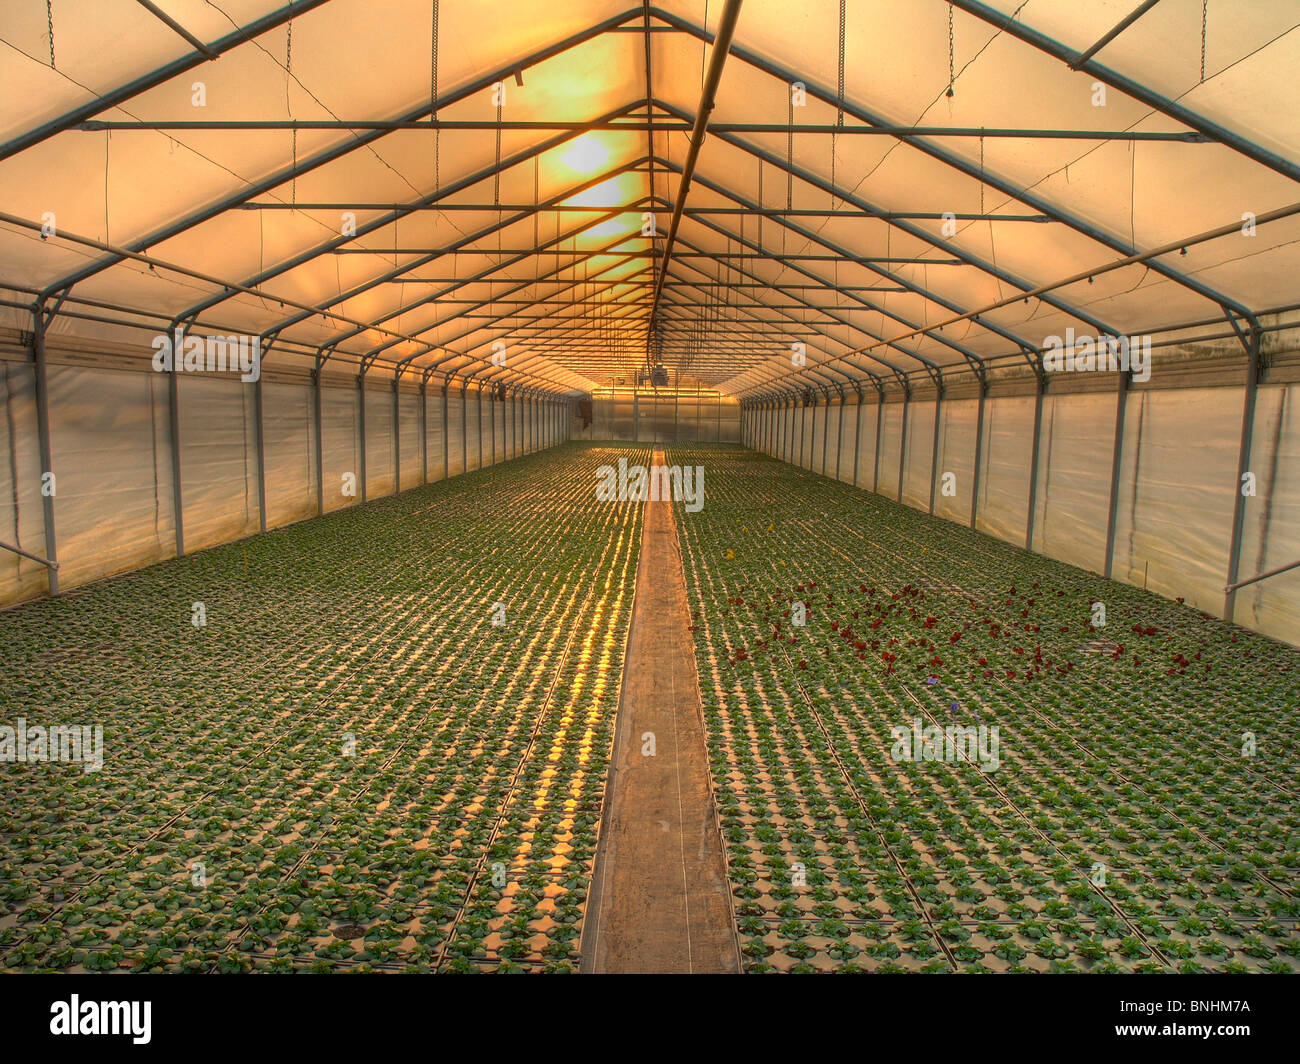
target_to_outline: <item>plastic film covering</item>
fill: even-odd
[[[939,488],[935,493],[935,514],[964,525],[969,524],[971,509],[971,494],[974,483],[974,456],[979,404],[977,399],[959,399],[943,401],[940,429],[938,470],[940,481]],[[953,473],[955,494],[950,496],[942,493],[943,479],[946,473]]]
[[[508,411],[505,403],[494,400],[493,413],[494,425],[495,453],[499,462],[509,457],[507,445]]]
[[[1246,500],[1239,580],[1300,561],[1300,385],[1262,386],[1258,392],[1251,464],[1257,477],[1257,496]],[[1234,620],[1281,639],[1300,645],[1300,567],[1240,589],[1237,594]]]
[[[1035,397],[1005,397],[987,398],[985,409],[985,440],[980,477],[980,495],[977,505],[977,528],[1011,542],[1023,545],[1028,513],[1029,478],[1032,450],[1028,442],[1033,438]]]
[[[931,487],[934,431],[937,403],[920,401],[910,404],[907,434],[908,435],[903,488],[903,502],[928,511]]]
[[[462,417],[462,398],[458,390],[448,389],[446,396],[447,456],[448,475],[454,476],[466,471],[464,437]]]
[[[61,586],[72,586],[153,563],[175,554],[174,517],[168,429],[168,381],[164,375],[53,365],[47,369],[50,392],[52,458],[57,477],[56,516]],[[23,547],[43,556],[45,541],[24,531]],[[37,518],[42,517],[39,492],[30,503]],[[38,567],[39,591],[44,591],[44,567]],[[32,452],[30,470],[36,476],[37,452]],[[14,542],[7,527],[3,537]]]
[[[837,456],[837,478],[846,483],[852,483],[854,467],[853,458],[857,420],[860,414],[860,405],[856,402],[847,400],[841,405],[839,424]]]
[[[179,388],[182,515],[186,553],[258,533],[260,525],[256,456],[255,396],[252,384],[181,375]]]
[[[440,389],[431,387],[426,390],[424,399],[425,423],[427,434],[428,460],[428,471],[430,483],[443,479],[443,451],[444,447],[442,415],[442,398]]]
[[[473,471],[480,467],[480,459],[479,412],[476,394],[468,390],[462,394],[462,416],[464,457],[464,470]]]
[[[360,499],[357,390],[353,387],[321,387],[321,398],[323,492],[322,496],[324,509],[330,511],[356,504]],[[352,494],[345,493],[345,487],[351,487]]]
[[[1033,549],[1056,559],[1100,573],[1104,571],[1113,453],[1116,397],[1112,392],[1045,396],[1042,419]]]
[[[365,460],[367,498],[390,494],[394,491],[393,409],[392,392],[387,388],[367,387],[364,392],[365,398],[366,445]]]
[[[877,427],[883,415],[884,408],[882,404],[875,403],[867,405],[859,405],[858,412],[860,423],[856,486],[869,490],[874,490],[876,485],[875,477],[877,433]]]
[[[827,441],[825,451],[825,460],[824,475],[837,480],[836,469],[839,454],[844,404],[837,401],[828,408],[826,424]]]
[[[828,407],[824,402],[819,402],[817,406],[811,409],[811,417],[809,437],[809,468],[819,474],[823,472],[822,464],[823,446]]]
[[[424,481],[424,460],[421,433],[421,401],[418,391],[401,391],[398,398],[401,490],[405,490],[421,485]]]
[[[1126,408],[1124,460],[1119,498],[1113,575],[1170,597],[1181,597],[1197,608],[1221,615],[1232,521],[1243,396],[1243,388],[1222,388],[1147,392],[1131,395]]]
[[[877,457],[878,477],[876,490],[887,497],[898,500],[900,491],[900,458],[902,443],[902,433],[904,414],[904,403],[886,403],[881,410],[883,420],[880,453]]]
[[[267,527],[275,527],[316,515],[317,506],[312,386],[263,381],[263,441],[266,481]],[[159,479],[166,479],[165,465]]]

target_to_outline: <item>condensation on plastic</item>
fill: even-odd
[[[837,441],[836,465],[838,479],[850,484],[853,476],[853,458],[856,427],[859,408],[857,403],[847,401],[841,405]]]
[[[1239,580],[1300,560],[1300,385],[1262,386],[1258,392],[1251,466],[1257,477],[1257,496],[1246,501]],[[1300,567],[1238,590],[1234,618],[1241,623],[1295,643],[1300,643]]]
[[[182,376],[178,382],[181,467],[182,516],[186,552],[198,550],[256,533],[260,527],[256,459],[255,397],[252,386],[215,379]]]
[[[462,419],[462,398],[458,391],[448,390],[446,398],[447,450],[447,468],[449,476],[455,476],[465,471],[465,455]]]
[[[932,461],[936,407],[935,402],[914,402],[909,405],[903,497],[902,501],[917,508],[928,510],[933,467]]]
[[[872,491],[875,485],[874,476],[876,457],[877,427],[883,415],[883,407],[879,404],[859,405],[858,414],[860,419],[858,467],[856,486]]]
[[[424,482],[424,457],[421,439],[420,398],[418,393],[400,392],[398,401],[400,477],[402,490],[418,486]]]
[[[822,472],[822,458],[824,429],[828,407],[823,403],[811,408],[811,416],[808,434],[809,440],[808,469],[818,473]]]
[[[1221,613],[1231,529],[1243,390],[1239,388],[1215,388],[1170,392],[1147,392],[1131,396],[1126,408],[1124,458],[1118,501],[1114,570],[1115,577],[1170,597],[1181,596],[1198,609]]]
[[[881,412],[883,418],[880,453],[877,457],[877,492],[895,500],[899,499],[901,439],[903,423],[903,403],[892,403],[883,405]]]
[[[1054,558],[1099,573],[1104,572],[1106,539],[1113,455],[1116,396],[1107,392],[1045,397],[1042,417],[1033,549]]]
[[[394,489],[393,420],[392,393],[386,389],[368,387],[365,391],[366,411],[366,442],[365,461],[367,498],[376,497],[392,493]]]
[[[1023,546],[1027,521],[1031,449],[1025,442],[1032,439],[1035,401],[1032,397],[991,397],[985,400],[985,437],[982,458],[976,528]]]
[[[51,365],[47,370],[50,392],[52,458],[56,474],[55,519],[61,586],[71,586],[142,566],[175,554],[174,518],[168,421],[168,379],[162,374],[127,373],[103,369]],[[45,542],[24,532],[22,547],[44,555]],[[19,507],[35,505],[24,517],[42,517],[39,492],[31,503],[21,502]],[[36,443],[34,405],[31,409],[32,443]],[[6,583],[4,596],[22,592]],[[45,591],[42,567],[38,590]],[[35,472],[37,455],[33,452],[31,470]],[[3,537],[13,542],[6,527]]]
[[[322,387],[321,394],[323,507],[327,512],[356,504],[360,499],[358,440],[358,411],[355,387]],[[355,494],[350,496],[343,493],[345,477],[354,485]]]
[[[312,388],[308,385],[263,382],[263,439],[266,481],[267,526],[276,527],[315,515],[317,502]],[[164,454],[159,476],[165,479],[167,459]]]
[[[938,472],[940,483],[935,493],[935,514],[964,525],[969,525],[971,494],[974,483],[974,450],[978,419],[978,399],[958,399],[943,401],[940,428]],[[955,494],[947,496],[942,493],[944,473],[953,473]]]

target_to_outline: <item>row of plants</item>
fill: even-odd
[[[0,678],[0,721],[101,725],[105,763],[97,773],[69,763],[5,763],[0,827],[0,967],[12,970],[574,970],[593,862],[639,548],[641,508],[631,503],[592,504],[597,468],[609,455],[579,447],[561,448],[191,556],[0,614],[8,667]]]
[[[722,447],[672,450],[669,463],[704,465],[708,493],[702,512],[677,512],[717,800],[723,825],[737,922],[750,971],[1290,971],[1299,967],[1295,718],[1300,710],[1300,658],[1292,649],[1143,591],[1117,584],[764,457]],[[998,748],[960,746],[929,761],[914,733],[951,726],[997,729]]]

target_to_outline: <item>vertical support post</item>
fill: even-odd
[[[907,451],[907,436],[910,402],[910,387],[905,387],[900,435],[899,483],[898,490],[898,502],[902,503]]]
[[[943,391],[941,386],[937,386],[935,401],[934,426],[932,445],[932,458],[931,483],[928,512],[933,516],[935,505],[935,496],[938,472],[939,458],[940,423],[941,424]]]
[[[807,411],[808,407],[805,401],[799,408],[798,439],[798,464],[801,468],[804,467],[804,440],[806,433]],[[811,454],[807,468],[811,471]]]
[[[977,420],[971,488],[970,521],[969,525],[973,530],[976,525],[984,436],[986,398],[988,389],[986,380],[981,375],[977,409]]]
[[[419,390],[420,404],[421,461],[421,485],[428,485],[428,443],[427,420],[427,379],[422,379]]]
[[[442,400],[442,446],[443,468],[443,480],[449,479],[449,432],[448,399],[448,384],[445,380],[441,388]]]
[[[862,413],[862,394],[859,387],[855,386],[857,401],[855,408],[855,425],[852,482],[857,488],[859,467],[860,445]]]
[[[876,435],[873,468],[873,481],[872,492],[878,494],[883,425],[883,412],[885,401],[883,387],[878,394],[876,421]]]
[[[367,503],[367,481],[366,408],[364,380],[364,369],[356,376],[359,413],[359,474],[362,504]]]
[[[59,592],[57,565],[57,540],[55,526],[54,493],[56,486],[52,483],[47,490],[44,474],[50,474],[53,481],[53,471],[45,333],[46,329],[45,302],[42,298],[33,307],[34,321],[33,348],[39,455],[42,475],[41,486],[45,548],[45,558],[52,564],[46,567],[48,592],[52,596],[57,596]]]
[[[1230,623],[1234,621],[1236,590],[1233,586],[1239,578],[1241,549],[1244,527],[1246,497],[1241,493],[1243,478],[1250,468],[1254,429],[1255,411],[1259,380],[1261,333],[1252,318],[1247,348],[1249,360],[1246,377],[1237,476],[1234,488],[1233,520],[1228,562],[1227,587],[1225,594],[1224,619]]]
[[[267,530],[266,475],[264,435],[264,410],[263,377],[260,372],[254,384],[254,404],[256,463],[258,485],[259,531],[264,534]]]
[[[394,495],[401,493],[401,453],[400,420],[399,371],[395,375],[392,383],[393,401],[393,445],[395,480]]]
[[[841,393],[840,397],[839,410],[837,421],[837,459],[835,473],[835,479],[839,481],[842,462],[843,426],[844,416],[844,412],[846,400],[845,396]]]
[[[491,463],[494,467],[497,463],[497,445],[495,427],[495,392],[489,397],[489,404],[491,443]]]
[[[315,439],[315,463],[318,515],[324,515],[323,465],[323,443],[322,434],[323,430],[322,405],[322,366],[318,358],[312,374],[313,396],[313,416]]]
[[[179,376],[181,368],[176,344],[173,350],[172,368],[168,375],[169,399],[168,409],[173,497],[174,526],[177,558],[185,556],[181,459],[179,403]],[[172,335],[177,336],[177,330],[173,328]]]
[[[1116,537],[1121,473],[1122,469],[1127,399],[1131,381],[1129,371],[1120,371],[1116,400],[1116,416],[1113,445],[1104,568],[1105,579],[1112,579],[1115,541]]]
[[[482,434],[483,408],[482,404],[483,396],[483,390],[481,382],[477,389],[476,398],[477,416],[477,427],[476,431],[478,446],[478,460],[479,464],[478,468],[482,469],[484,465],[483,432]]]
[[[1037,369],[1037,385],[1035,399],[1034,427],[1032,441],[1030,479],[1025,549],[1032,550],[1038,480],[1038,471],[1043,400],[1046,387],[1045,376],[1040,365]]]
[[[469,454],[467,423],[467,395],[468,381],[462,382],[461,399],[462,443],[462,458],[463,462],[462,475],[469,472],[468,464]]]
[[[831,406],[831,399],[827,395],[826,404],[826,412],[823,418],[823,443],[821,467],[821,475],[824,477],[826,473],[829,430],[829,417]]]

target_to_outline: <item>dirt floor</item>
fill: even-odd
[[[736,973],[741,967],[717,820],[710,791],[699,687],[677,534],[670,501],[648,501],[615,743],[582,953],[582,971],[618,973]],[[663,464],[662,451],[655,451],[653,464]]]

